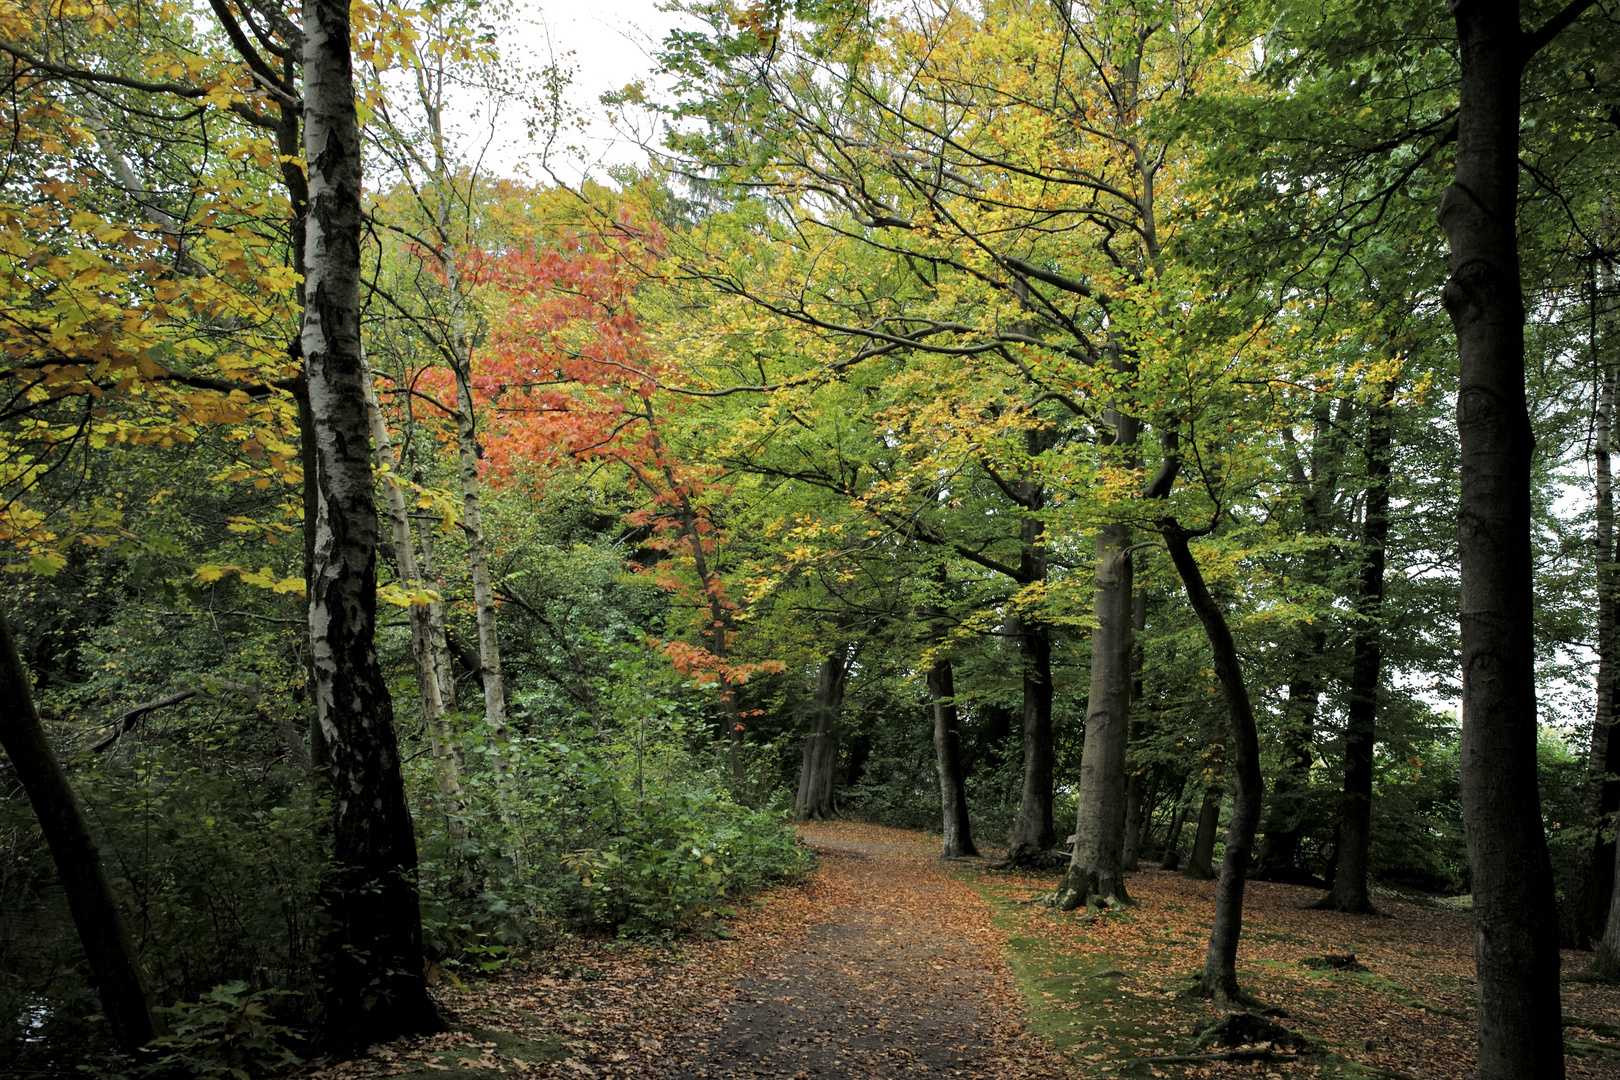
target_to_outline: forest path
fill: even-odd
[[[929,1076],[1007,1078],[1052,1075],[1047,1048],[1022,1031],[1020,998],[1002,953],[1000,932],[991,927],[991,909],[972,889],[952,875],[921,835],[852,824],[801,826],[801,835],[822,859],[814,881],[822,906],[801,935],[774,953],[759,957],[690,1029],[671,1042],[665,1058],[669,1080],[890,1076]]]

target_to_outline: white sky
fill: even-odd
[[[663,37],[683,20],[681,16],[660,10],[657,0],[527,0],[513,24],[514,34],[499,43],[503,54],[527,68],[540,69],[554,62],[573,74],[569,102],[589,124],[582,141],[577,135],[567,141],[582,143],[584,158],[555,157],[551,163],[561,178],[575,183],[586,170],[598,174],[609,164],[644,162],[645,156],[629,135],[614,131],[598,101],[601,95],[642,79],[656,86],[656,54]],[[531,150],[515,123],[502,126],[503,137],[491,150],[489,165],[496,173],[510,173],[519,168],[522,158]]]

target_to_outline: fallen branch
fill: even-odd
[[[249,698],[258,696],[258,689],[251,685],[209,678],[202,687],[177,692],[166,697],[137,705],[120,714],[112,720],[109,726],[110,730],[91,746],[92,751],[98,753],[105,751],[136,726],[142,718],[154,712],[183,702],[203,692],[216,696],[222,691],[233,692]]]

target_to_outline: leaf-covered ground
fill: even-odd
[[[982,863],[939,864],[935,842],[917,833],[850,823],[805,826],[803,838],[821,854],[821,866],[806,884],[760,897],[728,924],[731,938],[669,947],[575,941],[511,967],[487,984],[437,991],[457,1031],[379,1048],[363,1060],[322,1065],[321,1080],[403,1076],[466,1080],[496,1072],[527,1077],[645,1077],[651,1080],[762,1077],[948,1076],[1038,1080],[1047,1077],[1465,1077],[1472,1074],[1472,926],[1468,914],[1384,896],[1379,916],[1349,916],[1308,909],[1316,891],[1251,882],[1239,968],[1246,990],[1287,1014],[1279,1023],[1317,1039],[1323,1052],[1297,1057],[1250,1045],[1224,1061],[1192,1046],[1194,1033],[1220,1017],[1209,1004],[1180,994],[1202,961],[1214,886],[1153,870],[1129,878],[1136,907],[1098,917],[1050,911],[1031,902],[1052,889],[1056,878],[993,872]],[[1569,1076],[1620,1079],[1620,988],[1565,982]],[[1355,954],[1360,972],[1308,966],[1314,957]],[[1578,972],[1587,958],[1568,953],[1565,971]]]

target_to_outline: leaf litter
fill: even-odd
[[[822,864],[803,885],[778,888],[742,905],[724,938],[659,944],[563,939],[480,984],[433,989],[455,1031],[383,1045],[354,1061],[314,1063],[311,1080],[356,1080],[400,1076],[477,1080],[496,1074],[528,1078],[687,1080],[917,1076],[1043,1080],[1048,1077],[1265,1078],[1376,1076],[1404,1080],[1448,1080],[1473,1074],[1473,928],[1470,914],[1381,895],[1379,916],[1356,916],[1311,909],[1317,890],[1253,881],[1247,885],[1239,976],[1260,1007],[1283,1011],[1282,1024],[1317,1041],[1326,1053],[1296,1054],[1269,1042],[1215,1055],[1195,1042],[1222,1014],[1182,993],[1202,963],[1213,906],[1213,885],[1158,870],[1132,874],[1128,886],[1137,904],[1121,912],[1056,912],[1034,903],[1056,884],[1052,875],[988,872],[982,863],[941,864],[935,841],[919,833],[841,821],[800,827]],[[1590,954],[1564,954],[1568,1077],[1620,1080],[1620,987],[1567,981],[1587,964]]]

